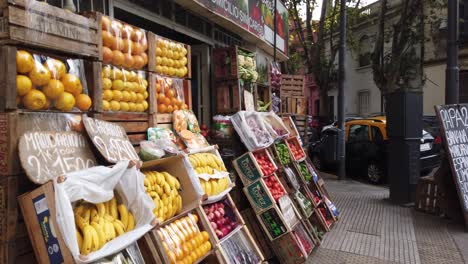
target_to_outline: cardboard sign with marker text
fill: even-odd
[[[97,165],[96,160],[91,150],[86,137],[79,133],[70,131],[66,132],[46,131],[39,131],[35,132],[28,132],[24,133],[19,142],[19,155],[22,166],[30,180],[38,184],[43,184],[55,177],[62,175],[66,173],[76,171],[95,166]]]
[[[140,159],[133,146],[129,140],[125,130],[122,126],[110,122],[88,117],[84,114],[82,119],[86,130],[92,142],[107,162],[112,163],[116,163],[122,160],[128,160],[139,161]]]

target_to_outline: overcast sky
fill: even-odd
[[[322,1],[318,1],[318,7],[315,8],[313,14],[313,19],[316,20],[320,19],[320,17]],[[362,7],[369,4],[376,2],[378,0],[361,0],[360,7]]]

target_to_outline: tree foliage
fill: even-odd
[[[336,66],[335,61],[337,56],[339,39],[338,32],[340,21],[339,11],[340,9],[339,0],[322,0],[320,21],[313,21],[312,16],[313,11],[317,6],[318,0],[286,0],[285,3],[290,13],[289,15],[294,31],[289,33],[296,37],[298,46],[290,45],[290,56],[294,61],[289,63],[289,70],[293,71],[297,70],[297,63],[299,62],[306,67],[308,73],[312,73],[315,77],[317,84],[320,89],[321,103],[320,115],[324,115],[328,114],[328,91],[336,79]],[[353,36],[350,32],[354,24],[358,22],[361,15],[359,9],[361,0],[348,0],[348,4],[347,8],[348,14],[348,36],[347,43],[353,43]]]
[[[388,0],[380,0],[381,3],[378,24],[378,30],[377,37],[372,57],[373,78],[376,85],[384,94],[398,90],[413,91],[422,91],[424,80],[423,67],[425,51],[425,44],[428,40],[426,34],[426,25],[430,25],[431,31],[436,26],[440,25],[442,19],[436,10],[441,10],[445,4],[442,0],[409,0],[403,1],[399,6],[395,7],[397,16],[396,22],[392,23],[386,23],[389,19],[390,13]],[[385,42],[392,43],[390,48],[385,47]]]

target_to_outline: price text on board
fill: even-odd
[[[111,163],[115,163],[122,160],[140,160],[134,148],[129,140],[123,127],[114,123],[83,116],[83,121],[87,132],[93,143],[106,160]]]
[[[26,173],[31,180],[36,183],[42,184],[55,177],[66,173],[80,170],[91,167],[96,166],[96,161],[90,149],[90,147],[86,139],[82,134],[75,132],[56,132],[41,131],[37,132],[27,132],[20,138],[19,147],[19,151],[21,163]]]

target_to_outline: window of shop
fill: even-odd
[[[222,28],[216,27],[214,29],[214,39],[217,43],[216,44],[217,47],[228,46],[232,46],[234,45],[241,46],[242,42],[241,38],[235,34],[229,32]]]
[[[367,91],[362,91],[358,92],[358,107],[359,113],[360,115],[364,115],[369,113],[369,102],[370,92],[366,90]]]

